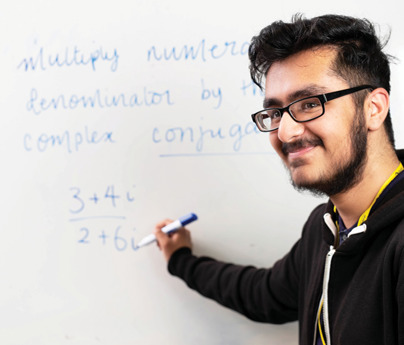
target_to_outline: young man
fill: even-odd
[[[291,23],[276,22],[262,30],[259,36],[253,38],[250,49],[251,73],[253,79],[259,86],[262,77],[266,78],[264,109],[251,116],[259,129],[269,133],[271,143],[289,171],[293,185],[298,189],[329,195],[329,203],[318,206],[308,218],[301,237],[286,256],[269,269],[258,269],[222,263],[206,257],[197,257],[192,254],[190,233],[184,228],[169,237],[159,230],[170,221],[159,222],[155,232],[160,247],[169,263],[169,271],[184,280],[192,288],[204,295],[257,321],[277,323],[299,320],[299,344],[386,344],[404,344],[404,174],[403,169],[404,151],[395,151],[389,108],[389,62],[370,22],[349,17],[328,15],[307,20],[295,15]]]

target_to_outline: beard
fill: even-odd
[[[322,195],[332,196],[346,191],[353,187],[361,180],[363,173],[365,164],[367,160],[367,130],[365,126],[364,116],[363,112],[358,112],[352,124],[350,132],[351,148],[351,153],[349,159],[345,161],[336,162],[333,174],[326,176],[324,172],[316,181],[304,181],[300,183],[295,183],[291,177],[292,184],[297,191],[308,191],[317,196],[324,196]],[[313,144],[314,143],[320,146],[325,147],[320,138],[309,141]],[[301,143],[302,147],[304,147],[305,143]]]

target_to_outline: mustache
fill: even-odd
[[[290,143],[283,143],[281,148],[284,155],[286,155],[291,152],[292,152],[311,146],[319,146],[324,147],[323,141],[319,138],[313,138],[309,139],[300,139]]]

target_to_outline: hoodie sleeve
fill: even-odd
[[[187,285],[204,296],[214,300],[220,304],[236,311],[255,321],[274,323],[278,324],[297,320],[298,314],[298,300],[299,270],[297,266],[299,259],[300,245],[298,241],[290,252],[270,269],[260,269],[250,266],[242,266],[221,262],[208,257],[200,257],[194,256],[189,248],[182,248],[173,254],[169,261],[168,268],[170,273],[184,280]]]

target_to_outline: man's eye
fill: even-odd
[[[268,112],[268,117],[272,120],[276,120],[281,118],[281,112],[278,110],[273,110]]]
[[[309,109],[310,109],[320,106],[318,105],[320,104],[316,103],[312,102],[314,103],[306,103],[304,104],[304,108]]]
[[[321,108],[321,103],[316,99],[308,99],[310,100],[305,100],[297,103],[296,105],[298,106],[299,111],[309,112],[316,111],[320,106]]]

